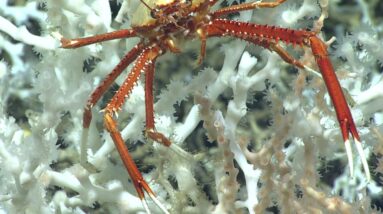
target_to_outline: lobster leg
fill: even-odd
[[[136,36],[136,32],[132,29],[121,29],[123,30],[119,30],[111,32],[88,37],[73,39],[71,39],[61,38],[61,47],[63,48],[70,49],[77,48],[88,45],[101,42],[106,41],[117,39],[127,38]]]
[[[297,60],[293,57],[284,49],[278,44],[276,42],[272,41],[262,40],[254,38],[250,42],[256,45],[261,46],[272,51],[276,52],[283,60],[289,64],[290,64],[302,69],[305,69],[305,67],[301,62]],[[250,41],[250,40],[251,39],[247,40]]]
[[[109,88],[118,76],[124,71],[127,66],[135,60],[142,49],[144,44],[139,43],[129,52],[125,55],[122,59],[101,83],[92,93],[90,97],[87,102],[86,106],[84,107],[83,120],[83,127],[81,145],[81,149],[80,164],[89,169],[95,168],[88,163],[86,154],[88,138],[89,127],[92,119],[92,114],[91,110],[92,108]]]
[[[153,61],[145,72],[145,101],[146,123],[146,127],[145,131],[146,137],[147,137],[169,148],[176,153],[182,157],[191,161],[194,159],[190,155],[181,148],[175,144],[171,142],[168,138],[161,133],[157,131],[155,127],[154,114],[154,106],[153,93],[154,67],[154,61]]]
[[[353,119],[349,108],[345,98],[339,82],[334,71],[332,64],[328,56],[326,44],[314,35],[309,38],[311,48],[316,60],[318,66],[322,74],[325,83],[331,98],[335,109],[342,133],[343,138],[345,143],[349,161],[350,165],[350,170],[351,174],[353,174],[351,149],[349,147],[349,133],[353,137],[356,147],[361,158],[364,169],[368,180],[370,180],[370,174],[367,161],[360,142],[360,138]]]
[[[200,54],[198,58],[197,64],[199,65],[203,63],[202,62],[205,56],[206,52],[206,36],[205,31],[201,28],[197,30],[197,33],[201,41]]]
[[[139,55],[133,68],[124,82],[108,104],[103,111],[104,111],[104,124],[106,129],[110,134],[116,147],[127,170],[138,194],[138,196],[141,200],[147,212],[150,213],[147,205],[145,199],[145,192],[150,196],[157,205],[164,213],[168,213],[164,206],[159,202],[154,193],[144,179],[133,160],[123,140],[120,132],[117,127],[117,123],[113,117],[116,112],[120,110],[125,100],[131,92],[135,84],[138,80],[141,74],[141,73],[145,73],[149,70],[153,68],[152,64],[155,60],[163,51],[157,46],[151,46],[147,48],[144,48],[141,54]]]
[[[345,144],[350,168],[350,173],[353,177],[353,160],[349,140],[349,133],[353,137],[356,147],[361,158],[367,179],[370,180],[370,173],[368,167],[367,161],[362,148],[359,135],[342,90],[331,63],[328,55],[326,45],[318,38],[314,32],[298,30],[294,30],[275,27],[222,19],[215,19],[205,26],[204,27],[207,37],[220,36],[230,36],[242,39],[275,51],[287,62],[299,67],[301,64],[281,48],[277,46],[278,41],[282,41],[286,43],[292,43],[293,45],[310,46],[324,80],[335,109],[337,117]]]
[[[112,71],[103,81],[93,92],[88,100],[86,105],[84,109],[83,118],[83,128],[81,144],[81,149],[80,164],[89,169],[93,169],[94,167],[90,165],[87,161],[86,153],[88,137],[88,131],[92,117],[91,108],[95,105],[105,92],[109,89],[111,85],[120,74],[124,71],[126,67],[136,59],[139,53],[143,49],[143,44],[139,43],[129,52],[125,55],[119,63]],[[75,39],[71,39],[61,38],[61,47],[67,49],[73,49],[100,42],[117,39],[132,37],[136,36],[135,30],[130,29],[124,29],[109,33],[101,34],[89,37],[79,38]]]
[[[154,63],[150,63],[150,65],[145,73],[145,101],[146,123],[146,128],[145,132],[147,137],[151,138],[151,139],[164,145],[165,146],[169,147],[171,144],[170,140],[167,139],[163,134],[158,132],[155,130],[154,115],[153,91],[154,69]]]
[[[139,43],[129,52],[128,52],[116,66],[93,92],[88,100],[85,109],[84,107],[83,126],[85,128],[89,128],[90,123],[92,118],[91,111],[91,109],[98,101],[109,88],[116,79],[125,69],[125,68],[135,60],[140,52],[143,48],[143,44]]]
[[[235,13],[240,11],[249,10],[260,8],[273,8],[278,6],[287,0],[277,0],[274,2],[266,2],[258,1],[246,3],[239,4],[237,5],[233,5],[219,9],[218,10],[213,12],[211,15],[215,18],[221,17],[228,14]],[[209,5],[212,5],[216,3],[215,1],[211,1],[213,2]]]

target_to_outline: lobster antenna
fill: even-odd
[[[151,8],[144,0],[140,0],[140,2],[144,4],[150,11],[151,11],[155,10]]]

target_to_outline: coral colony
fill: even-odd
[[[155,64],[154,93],[154,119],[156,130],[170,140],[173,145],[170,149],[145,137],[145,76],[138,80],[115,118],[122,137],[139,169],[155,196],[141,198],[124,166],[111,138],[104,126],[103,110],[135,64],[127,67],[90,111],[94,117],[85,132],[87,137],[84,144],[83,111],[92,92],[114,68],[128,51],[136,48],[141,39],[133,38],[111,40],[70,50],[62,48],[62,38],[77,38],[131,28],[131,23],[149,16],[133,17],[134,12],[143,8],[142,4],[155,5],[152,1],[121,0],[69,1],[38,0],[34,1],[0,1],[0,166],[0,213],[194,213],[379,213],[382,206],[383,140],[383,80],[382,76],[383,50],[383,18],[374,8],[382,8],[382,2],[358,0],[351,3],[323,0],[288,0],[273,8],[258,8],[231,14],[231,20],[292,29],[311,30],[328,46],[329,55],[351,111],[360,140],[351,138],[344,143],[342,134],[332,102],[311,49],[300,44],[292,45],[279,41],[272,51],[250,43],[256,42],[229,38],[208,38],[206,45],[206,55],[199,66],[201,41],[186,39],[179,54],[167,53],[159,58]],[[300,61],[294,67],[279,56],[281,48]],[[225,5],[237,4],[232,1],[217,2],[210,10],[214,12]],[[230,23],[215,21],[227,27]],[[277,1],[257,1],[261,3]]]

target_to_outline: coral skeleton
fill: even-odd
[[[136,46],[140,39],[132,38],[103,42],[71,50],[60,48],[60,39],[84,37],[129,28],[135,17],[131,15],[142,2],[137,0],[97,1],[29,0],[13,1],[0,1],[0,148],[0,213],[145,213],[148,209],[153,213],[215,213],[379,213],[382,208],[383,140],[383,79],[382,73],[383,51],[383,17],[373,9],[383,6],[381,1],[356,0],[353,4],[327,0],[289,0],[274,8],[259,8],[234,14],[231,19],[292,29],[311,29],[326,43],[333,64],[350,107],[361,139],[344,140],[328,93],[310,48],[279,43],[304,65],[304,69],[298,69],[282,60],[277,53],[237,39],[215,38],[207,40],[207,51],[201,66],[196,66],[200,45],[198,40],[186,41],[180,54],[166,54],[157,60],[154,85],[155,103],[154,108],[156,130],[172,141],[170,148],[145,138],[145,85],[141,77],[116,116],[121,134],[145,180],[156,195],[147,195],[145,204],[141,202],[109,134],[104,128],[102,111],[117,88],[122,85],[132,66],[127,68],[101,100],[92,109],[93,119],[88,130],[83,129],[83,110],[91,93],[129,50]],[[214,10],[223,5],[240,3],[235,1],[221,1]],[[352,157],[353,150],[359,154]]]

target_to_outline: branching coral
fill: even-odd
[[[355,178],[350,178],[340,132],[323,80],[315,73],[316,65],[310,50],[288,47],[289,51],[310,69],[299,71],[286,63],[276,54],[244,42],[221,39],[208,39],[208,52],[200,72],[196,73],[193,68],[193,56],[200,43],[188,42],[180,55],[166,54],[157,64],[155,117],[157,129],[171,139],[174,144],[186,151],[168,149],[156,143],[147,142],[142,133],[145,119],[144,100],[144,88],[141,82],[137,84],[118,117],[123,136],[142,172],[161,201],[173,213],[263,213],[277,211],[284,213],[370,213],[378,211],[380,202],[371,202],[382,195],[381,187],[383,142],[381,51],[382,19],[371,12],[376,3],[367,4],[361,0],[357,1],[362,7],[355,7],[335,1],[294,0],[275,8],[246,11],[235,17],[241,20],[292,28],[309,28],[327,33],[320,36],[326,39],[336,36],[331,57],[351,106],[373,174],[373,181],[367,183],[361,170],[360,161],[355,159]],[[106,42],[73,50],[60,50],[56,34],[71,38],[86,36],[129,27],[129,13],[139,2],[121,0],[114,22],[108,0],[82,1],[49,0],[15,5],[0,2],[0,58],[0,86],[2,110],[0,116],[0,210],[7,213],[83,213],[96,211],[111,213],[140,213],[144,210],[108,134],[104,131],[99,112],[124,77],[118,80],[102,102],[93,111],[94,119],[89,132],[89,142],[85,149],[87,153],[81,154],[82,111],[90,93],[119,61],[122,54],[133,47],[137,41],[133,39]],[[79,164],[81,155],[86,155],[96,170],[86,169]],[[34,35],[28,25],[33,20],[41,29],[40,35]],[[348,17],[341,17],[333,12],[350,10]],[[152,202],[148,204],[154,213],[160,212]],[[363,23],[355,19],[359,15],[363,17]],[[27,54],[31,46],[36,54]]]

